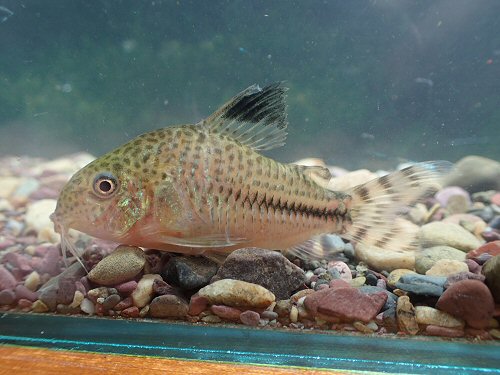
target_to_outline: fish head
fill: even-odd
[[[72,176],[63,188],[58,199],[56,210],[51,216],[55,226],[55,230],[63,236],[71,228],[98,238],[118,242],[123,239],[133,226],[146,215],[149,201],[146,187],[138,174],[128,169],[115,158],[113,163],[109,162],[111,156],[105,155],[84,167]]]

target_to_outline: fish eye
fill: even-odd
[[[109,173],[103,173],[96,176],[94,180],[93,187],[94,192],[98,197],[102,198],[106,198],[111,196],[117,191],[118,185],[117,179]]]

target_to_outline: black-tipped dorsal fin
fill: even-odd
[[[287,119],[285,97],[286,88],[279,82],[261,88],[257,85],[252,85],[234,97],[199,125],[206,127],[210,132],[228,136],[256,150],[267,150],[284,145],[286,140]]]

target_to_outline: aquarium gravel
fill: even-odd
[[[416,252],[395,252],[345,241],[337,235],[324,235],[320,243],[333,255],[330,259],[306,261],[262,248],[244,248],[234,251],[225,259],[213,259],[105,242],[74,231],[68,234],[79,249],[84,250],[82,261],[88,272],[68,253],[66,261],[61,254],[60,238],[49,219],[60,191],[71,175],[93,159],[92,155],[77,154],[51,161],[26,157],[3,157],[0,161],[0,302],[2,311],[100,316],[117,319],[148,319],[181,320],[196,324],[242,324],[258,328],[355,332],[361,334],[388,336],[395,335],[422,335],[475,340],[500,340],[500,334],[500,163],[476,156],[468,156],[457,162],[441,190],[402,214],[397,224],[403,230],[417,230],[420,247]],[[360,172],[367,181],[384,172],[350,171],[332,167],[336,172],[335,182],[344,186],[358,185]]]

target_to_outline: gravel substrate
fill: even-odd
[[[459,161],[445,188],[424,203],[418,204],[396,223],[403,228],[417,229],[422,249],[415,253],[403,253],[348,243],[334,235],[327,235],[323,244],[336,250],[336,259],[305,262],[298,259],[288,259],[277,252],[264,249],[246,248],[234,251],[221,265],[207,258],[188,256],[103,242],[75,232],[73,240],[79,248],[86,249],[83,258],[89,274],[76,262],[67,268],[62,259],[59,240],[48,217],[54,210],[59,191],[72,174],[93,158],[89,155],[78,154],[48,162],[40,159],[5,157],[0,159],[0,309],[4,311],[91,315],[121,318],[175,319],[200,324],[242,324],[255,327],[332,330],[382,335],[420,335],[500,341],[500,163],[471,155]],[[355,171],[341,176],[334,182],[340,186],[348,186],[375,176],[370,172]]]

